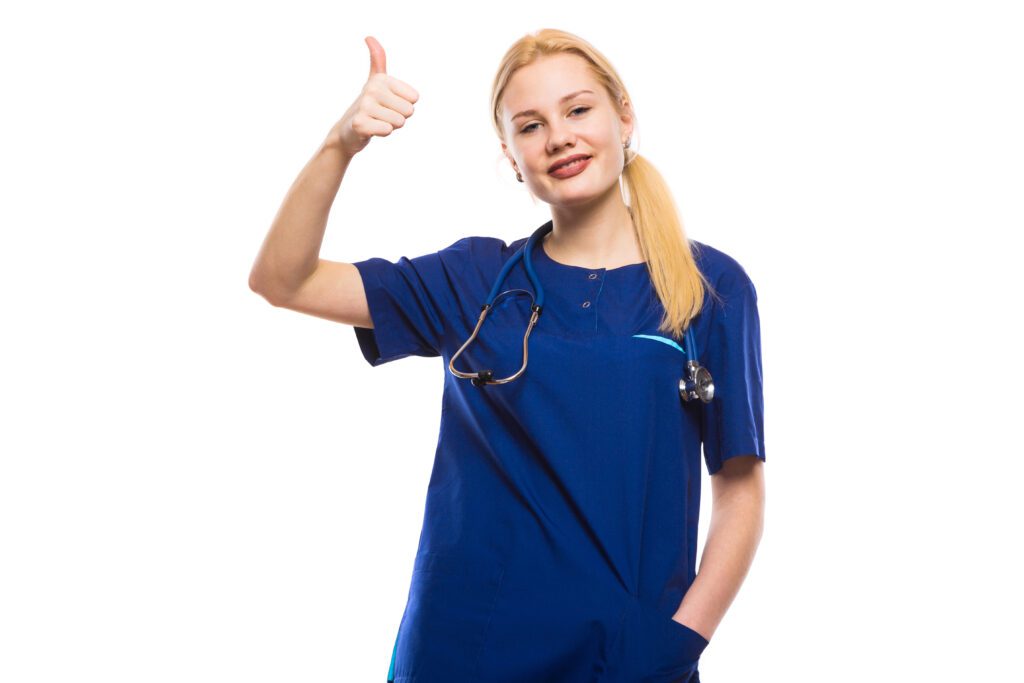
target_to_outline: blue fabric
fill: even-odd
[[[751,454],[764,461],[762,374],[756,289],[739,263],[721,251],[691,239],[695,260],[722,300],[706,296],[701,313],[693,322],[699,360],[711,371],[717,389],[712,403],[684,402],[677,391],[688,357],[657,328],[663,311],[643,262],[606,270],[563,265],[549,258],[539,243],[533,261],[548,301],[530,337],[527,372],[508,384],[478,387],[447,372],[448,361],[473,331],[482,305],[502,265],[528,238],[508,243],[493,237],[465,237],[439,252],[393,262],[376,258],[355,263],[363,279],[374,329],[353,328],[364,359],[374,366],[409,356],[440,357],[444,364],[442,419],[407,603],[396,638],[391,674],[396,683],[492,682],[497,683],[697,683],[697,662],[708,643],[699,633],[672,618],[695,576],[702,444],[706,470],[714,475],[728,458]],[[522,341],[529,317],[530,295],[516,292],[502,297],[471,345],[455,361],[464,373],[490,368],[498,379],[515,373],[522,363]],[[522,266],[515,267],[502,288],[533,291]]]

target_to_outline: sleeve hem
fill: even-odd
[[[374,328],[352,326],[363,358],[373,367],[412,355],[435,357],[441,355],[437,350],[418,343],[413,346],[411,339],[402,337],[398,332],[402,327],[398,321],[392,318],[394,304],[389,300],[387,289],[381,280],[385,268],[394,266],[382,260],[371,259],[354,263],[361,276],[368,307]]]
[[[766,462],[766,457],[763,448],[752,447],[743,449],[731,452],[727,455],[720,458],[716,458],[707,463],[708,474],[712,476],[720,471],[725,461],[733,458],[745,456],[753,456],[763,462]]]

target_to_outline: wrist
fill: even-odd
[[[346,149],[339,135],[332,131],[322,142],[318,153],[329,156],[336,157],[336,162],[347,166],[349,162],[353,159],[355,155]]]

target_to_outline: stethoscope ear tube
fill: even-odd
[[[505,263],[492,287],[487,300],[482,306],[480,315],[473,333],[451,358],[448,364],[448,369],[453,376],[462,379],[470,379],[474,386],[480,388],[490,384],[503,384],[515,380],[525,372],[528,360],[528,339],[543,310],[544,292],[532,263],[531,254],[535,244],[548,232],[552,231],[553,225],[549,222],[536,230],[524,245]],[[500,297],[513,291],[527,291],[517,289],[499,293],[501,287],[509,273],[519,260],[523,261],[524,267],[535,293],[531,307],[532,313],[529,323],[523,338],[523,363],[518,371],[506,378],[494,379],[492,370],[485,370],[474,372],[463,372],[455,369],[455,361],[476,337],[486,317]]]
[[[475,372],[463,372],[455,369],[455,361],[476,337],[493,304],[488,302],[482,306],[481,313],[473,333],[451,358],[448,364],[448,368],[452,375],[462,379],[470,379],[473,386],[480,388],[490,384],[502,384],[510,382],[518,378],[525,372],[528,361],[528,341],[530,334],[537,322],[542,311],[541,307],[535,303],[531,306],[532,313],[529,324],[523,338],[523,362],[519,370],[509,377],[494,380],[493,370],[488,369]]]

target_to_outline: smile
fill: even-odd
[[[589,164],[592,157],[587,157],[559,167],[554,170],[549,172],[549,175],[558,178],[568,178],[580,174]]]

